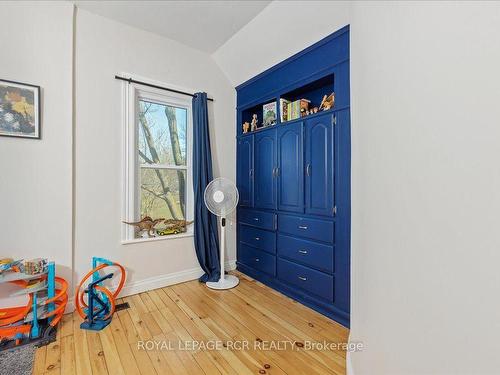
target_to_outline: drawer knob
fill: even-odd
[[[259,241],[260,239],[260,237],[255,237],[255,240]]]
[[[299,279],[303,281],[307,281],[307,278],[302,276],[298,276]]]
[[[255,258],[255,261],[258,262],[261,260],[259,258]]]
[[[307,226],[303,226],[299,225],[298,228],[300,229],[304,229],[305,230],[309,228]]]
[[[306,250],[299,250],[299,253],[303,254],[307,254],[309,252]]]
[[[255,221],[259,221],[259,218],[254,218]]]

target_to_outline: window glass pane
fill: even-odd
[[[157,169],[149,168],[141,168],[140,173],[140,209],[141,217],[150,216],[153,220],[159,218],[185,220],[185,208],[186,199],[185,194],[186,174],[186,170]],[[158,231],[163,231],[162,235],[174,234],[185,231],[185,227],[173,225],[168,226],[162,222],[154,227]],[[167,230],[173,228],[175,230]]]
[[[140,163],[154,164],[186,165],[186,137],[187,111],[186,109],[140,100],[139,103],[139,122],[138,126],[139,130],[138,146],[139,160]]]

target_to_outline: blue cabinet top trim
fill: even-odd
[[[329,35],[312,45],[304,49],[288,58],[246,81],[235,87],[237,91],[247,86],[261,78],[284,66],[284,65],[288,64],[313,50],[318,48],[345,33],[349,32],[350,25],[347,25],[342,28]],[[332,62],[329,62],[330,67]]]
[[[340,69],[339,64],[340,66],[349,62],[349,27],[347,26],[269,69],[237,87],[237,109],[250,106],[253,103],[263,102],[278,97],[280,93],[299,87],[319,77],[332,73],[336,69]]]
[[[252,107],[258,104],[265,102],[269,102],[277,99],[282,93],[293,90],[326,75],[333,73],[339,65],[350,62],[348,58],[343,60],[338,61],[332,65],[327,68],[311,73],[300,80],[293,82],[286,86],[282,86],[272,91],[266,92],[262,97],[256,98],[252,98],[250,102],[242,103],[238,102],[236,109],[239,110],[244,110]]]

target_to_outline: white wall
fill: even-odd
[[[214,173],[235,180],[235,96],[233,88],[217,66],[208,55],[175,42],[78,9],[76,21],[76,131],[75,135],[76,145],[75,270],[79,278],[90,266],[91,255],[104,257],[121,263],[129,269],[128,281],[135,287],[127,291],[135,291],[169,281],[168,274],[199,269],[191,237],[125,245],[121,245],[122,195],[122,146],[123,122],[122,83],[113,77],[123,72],[180,87],[190,91],[205,91],[216,100],[209,107]],[[227,250],[229,259],[235,261],[235,225],[229,227]]]
[[[351,23],[352,153],[352,322],[351,339],[365,342],[366,351],[352,354],[351,359],[356,374],[497,374],[500,368],[498,341],[500,334],[500,271],[500,239],[498,235],[500,204],[500,122],[500,73],[500,3],[354,3]]]
[[[26,258],[47,257],[55,260],[59,266],[57,273],[71,280],[72,242],[71,180],[72,176],[72,89],[71,85],[72,21],[72,4],[47,3],[42,6],[33,2],[0,2],[0,43],[1,47],[0,78],[28,83],[41,86],[42,114],[41,140],[0,137],[0,257]],[[0,301],[8,305],[11,301]]]
[[[314,43],[349,23],[349,15],[350,9],[349,2],[343,1],[273,1],[259,14],[215,52],[212,56],[230,80],[234,87],[238,85]]]
[[[498,234],[500,204],[499,129],[500,107],[497,103],[500,96],[500,5],[496,3],[356,2],[340,4],[324,2],[306,6],[301,2],[274,2],[215,53],[214,57],[234,84],[239,84],[346,24],[351,24],[352,196],[352,280],[351,340],[365,343],[364,351],[351,354],[351,371],[357,375],[458,374],[495,374],[500,367],[500,357],[497,353],[499,335],[500,241]]]

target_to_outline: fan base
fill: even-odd
[[[239,280],[236,276],[232,275],[225,275],[225,277],[216,282],[206,282],[207,287],[212,288],[210,289],[222,290],[229,289],[235,287],[239,284]]]

